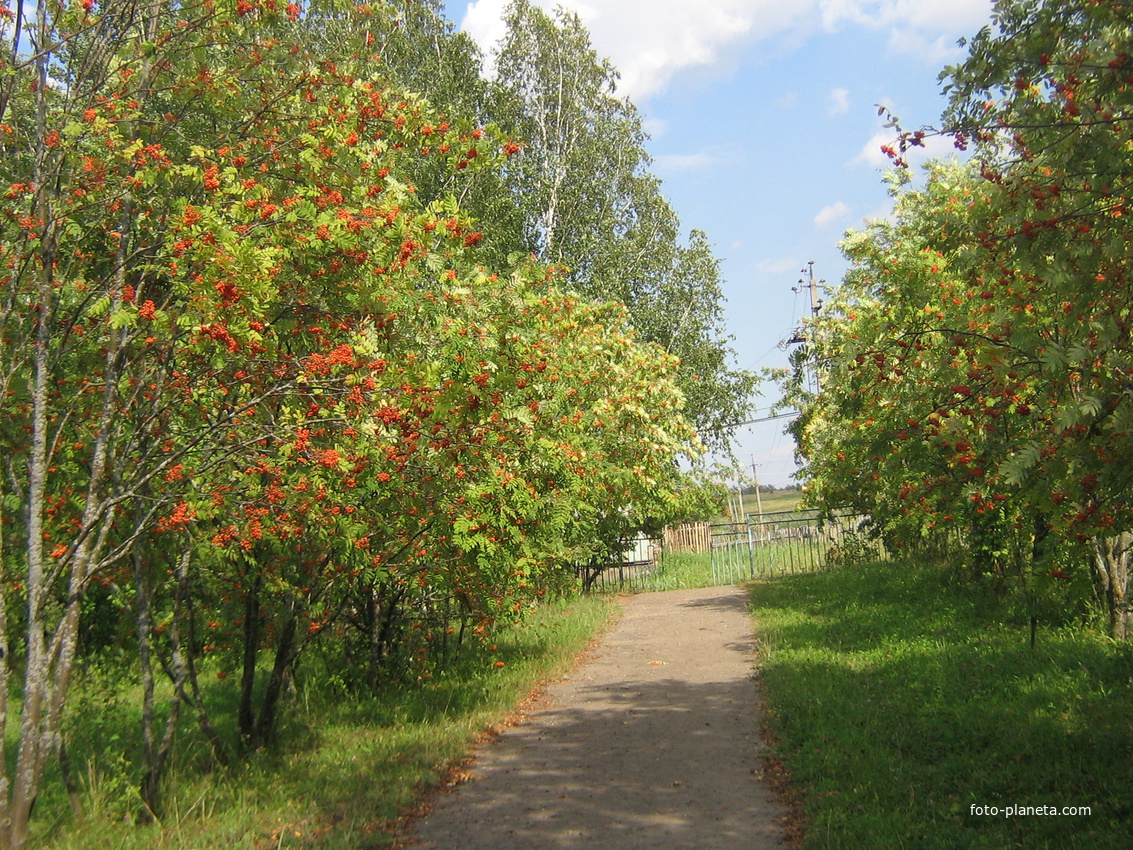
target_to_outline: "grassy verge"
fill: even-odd
[[[1074,626],[1042,631],[1033,652],[1023,622],[1011,622],[1011,607],[990,591],[969,585],[951,585],[941,570],[922,566],[888,565],[782,578],[753,585],[753,608],[763,640],[761,664],[765,703],[776,756],[784,763],[802,797],[807,830],[806,848],[1128,848],[1133,814],[1133,647],[1116,646],[1100,635]],[[1089,815],[1006,814],[1009,806],[1091,807]],[[973,813],[980,806],[999,808],[998,815]]]
[[[77,825],[61,813],[36,818],[36,844],[63,850],[110,846],[124,850],[262,848],[377,848],[390,846],[394,821],[440,778],[446,767],[460,761],[483,730],[501,722],[539,681],[560,675],[572,665],[574,658],[617,612],[609,597],[594,596],[565,603],[550,603],[521,627],[502,633],[495,648],[472,646],[446,672],[420,684],[392,686],[364,702],[310,689],[299,694],[287,718],[283,750],[259,753],[238,769],[201,771],[200,744],[186,726],[162,823],[148,828],[122,823],[122,811],[131,809],[128,793],[105,766],[89,765],[84,775],[85,821]],[[58,789],[44,789],[47,797],[59,796]]]

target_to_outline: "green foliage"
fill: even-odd
[[[1127,841],[1131,738],[1129,649],[1077,628],[1040,629],[1035,651],[1029,649],[1026,614],[986,586],[949,581],[949,574],[932,565],[904,563],[869,566],[756,584],[752,588],[752,609],[762,629],[761,676],[768,722],[776,740],[772,764],[786,768],[802,797],[807,847],[1122,847]],[[1007,806],[1090,806],[1091,815],[1006,818],[1001,811]],[[999,817],[972,815],[972,806],[999,806]]]
[[[633,326],[644,337],[680,359],[677,381],[685,396],[688,413],[706,442],[721,447],[730,439],[729,425],[745,419],[758,376],[732,367],[733,356],[724,330],[719,265],[706,235],[695,229],[681,245],[679,220],[662,194],[659,179],[650,172],[641,117],[631,102],[616,95],[617,71],[596,55],[578,15],[561,9],[550,15],[526,0],[516,0],[507,9],[508,32],[495,55],[496,83],[491,94],[491,118],[523,146],[505,166],[507,189],[516,208],[522,212],[526,244],[545,261],[564,266],[570,286],[590,297],[615,300],[628,305]]]
[[[490,217],[515,144],[473,120],[480,85],[459,83],[474,55],[469,43],[437,24],[436,6],[361,7],[333,2],[281,6],[243,0],[231,6],[81,4],[37,8],[40,53],[5,74],[20,81],[0,109],[0,382],[6,414],[0,425],[0,558],[8,621],[0,622],[0,709],[7,710],[17,677],[24,679],[15,767],[0,805],[0,846],[22,846],[38,787],[68,713],[67,686],[80,653],[116,648],[139,674],[143,748],[139,820],[162,816],[159,788],[183,713],[193,714],[219,763],[274,743],[288,688],[303,683],[300,663],[333,646],[354,695],[433,673],[448,663],[449,629],[489,635],[572,585],[570,564],[609,550],[636,529],[688,513],[700,500],[679,470],[701,451],[677,384],[678,359],[635,332],[623,305],[578,296],[557,267],[533,259],[511,240],[506,216],[482,228],[468,212]],[[409,88],[451,69],[430,93],[452,101],[451,117]],[[207,669],[229,700],[207,701],[201,680]],[[376,60],[381,47],[400,64],[391,72]],[[437,55],[414,49],[432,35]]]
[[[988,28],[969,43],[970,58],[944,73],[951,99],[944,130],[973,155],[969,164],[930,163],[921,186],[902,172],[893,178],[895,218],[848,235],[842,247],[853,264],[844,284],[812,327],[807,354],[798,364],[789,391],[804,413],[793,426],[815,499],[825,507],[847,506],[872,515],[877,533],[908,544],[948,526],[970,536],[978,572],[1019,573],[1032,555],[1033,529],[1041,526],[1066,543],[1098,542],[1094,570],[1117,638],[1128,635],[1128,532],[1133,526],[1133,480],[1129,476],[1133,423],[1129,378],[1133,368],[1130,328],[1127,197],[1133,166],[1130,156],[1128,11],[1122,3],[1003,2],[996,3],[996,29]],[[809,363],[823,375],[823,393],[814,399],[806,392],[802,368]],[[925,130],[903,135],[902,151],[924,142]]]
[[[454,32],[439,2],[396,1],[390,17],[372,23],[373,45],[392,81],[436,105],[446,123],[468,129],[479,127],[499,141],[508,157],[502,169],[476,168],[485,147],[473,145],[453,171],[429,157],[405,164],[418,196],[425,201],[454,196],[484,236],[476,249],[481,266],[499,270],[532,253],[547,263],[567,268],[563,284],[587,297],[625,303],[637,334],[680,358],[676,379],[686,399],[686,411],[705,441],[718,446],[730,439],[727,426],[745,418],[757,376],[732,367],[733,356],[724,329],[718,264],[706,235],[694,230],[682,244],[679,221],[661,192],[660,181],[650,171],[641,118],[634,105],[616,95],[617,70],[595,54],[579,17],[566,12],[549,15],[528,1],[509,7],[507,36],[488,62],[495,67],[491,82],[479,74],[482,58],[466,34]],[[316,28],[314,50],[337,50],[348,25],[338,20]]]

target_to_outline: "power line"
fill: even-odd
[[[799,411],[789,411],[791,412],[782,413],[744,421],[725,426],[730,429],[752,424],[781,419],[793,418],[799,415]]]

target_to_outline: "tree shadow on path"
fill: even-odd
[[[550,703],[485,750],[474,772],[478,779],[437,800],[435,812],[418,825],[417,837],[423,846],[449,850],[499,848],[714,848],[740,847],[752,850],[781,846],[775,819],[786,813],[761,781],[756,688],[749,661],[752,645],[743,595],[717,592],[676,603],[672,616],[661,610],[638,636],[631,621],[628,634],[612,635],[611,649],[547,692]],[[722,628],[716,612],[726,614],[731,629]],[[647,661],[648,654],[661,655],[670,650],[666,659]],[[673,632],[658,634],[658,622]]]

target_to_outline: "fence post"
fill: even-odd
[[[745,514],[745,522],[746,526],[749,561],[749,568],[750,574],[749,578],[755,579],[755,570],[754,547],[752,536],[752,527],[750,514]]]
[[[717,547],[714,540],[710,535],[709,542],[710,565],[711,577],[713,586],[717,586],[718,582],[717,580],[718,562],[719,556]]]

